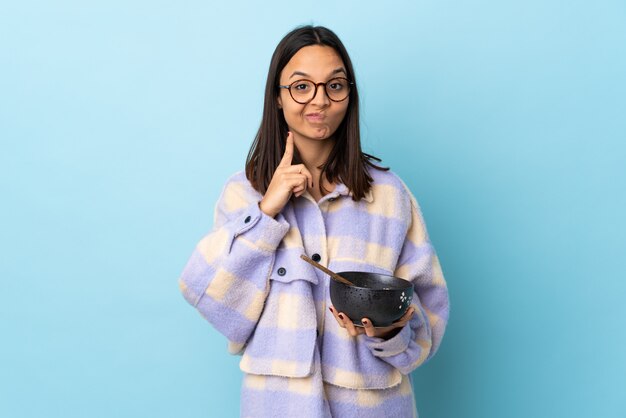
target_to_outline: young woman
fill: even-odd
[[[240,367],[244,374],[241,398],[241,417],[417,417],[410,373],[433,356],[439,347],[448,319],[448,291],[437,257],[429,240],[419,206],[403,182],[389,170],[375,165],[378,159],[360,151],[358,91],[353,68],[345,47],[334,33],[326,28],[306,26],[293,30],[282,39],[272,57],[267,82],[262,123],[252,146],[244,170],[230,177],[216,206],[213,230],[200,241],[178,280],[184,297],[229,341],[229,352],[242,355]],[[368,318],[358,318],[364,326],[355,326],[345,313],[334,310],[329,297],[329,277],[300,259],[302,253],[335,271],[363,271],[393,275],[413,282],[415,291],[411,306],[403,318],[389,327],[375,328]]]

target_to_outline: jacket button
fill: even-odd
[[[312,258],[313,261],[318,262],[321,260],[321,256],[319,254],[315,253],[316,254],[313,254],[311,258]]]
[[[331,202],[335,201],[337,199],[334,197],[330,198],[329,197],[328,201]]]
[[[249,223],[251,219],[251,216],[247,216],[244,221],[245,223]]]
[[[279,268],[277,272],[279,276],[284,276],[286,273],[286,269],[282,267],[280,268]]]

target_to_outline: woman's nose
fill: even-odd
[[[314,96],[310,103],[316,104],[321,106],[322,105],[327,105],[330,101],[326,93],[326,89],[324,84],[317,84],[316,87],[315,95]]]

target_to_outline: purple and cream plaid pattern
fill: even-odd
[[[272,392],[275,400],[292,397],[305,397],[298,401],[318,399],[319,412],[299,412],[298,416],[328,416],[342,407],[336,399],[343,399],[353,407],[364,407],[359,416],[376,416],[377,408],[394,398],[402,416],[415,416],[409,373],[433,356],[440,345],[448,319],[449,303],[447,287],[435,252],[430,242],[418,203],[403,182],[393,173],[370,169],[374,184],[365,198],[355,202],[346,186],[340,183],[334,190],[317,202],[307,193],[290,201],[274,219],[259,211],[258,203],[263,197],[251,187],[243,172],[238,172],[227,181],[216,207],[213,230],[198,243],[179,280],[180,288],[185,298],[221,333],[227,337],[229,352],[242,355],[240,366],[245,373],[242,401],[242,415],[249,416],[250,404],[268,410],[277,406],[265,396]],[[329,310],[328,277],[300,259],[300,254],[320,254],[320,263],[335,271],[369,271],[402,277],[414,283],[415,291],[411,304],[416,312],[410,322],[393,338],[386,340],[364,336],[352,337],[338,325]],[[257,416],[270,416],[257,408]],[[386,412],[394,407],[386,406]]]

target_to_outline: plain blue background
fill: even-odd
[[[623,0],[425,1],[377,2],[221,2],[109,1],[3,2],[0,6],[0,261],[0,417],[238,417],[240,375],[237,358],[227,355],[225,340],[180,297],[176,281],[197,241],[212,227],[213,207],[226,177],[241,167],[260,121],[264,85],[271,54],[281,37],[298,24],[326,24],[342,38],[352,57],[362,98],[363,145],[402,177],[419,200],[449,284],[452,316],[439,355],[415,372],[417,405],[422,417],[626,417],[626,269],[624,265],[626,226],[626,4]]]

